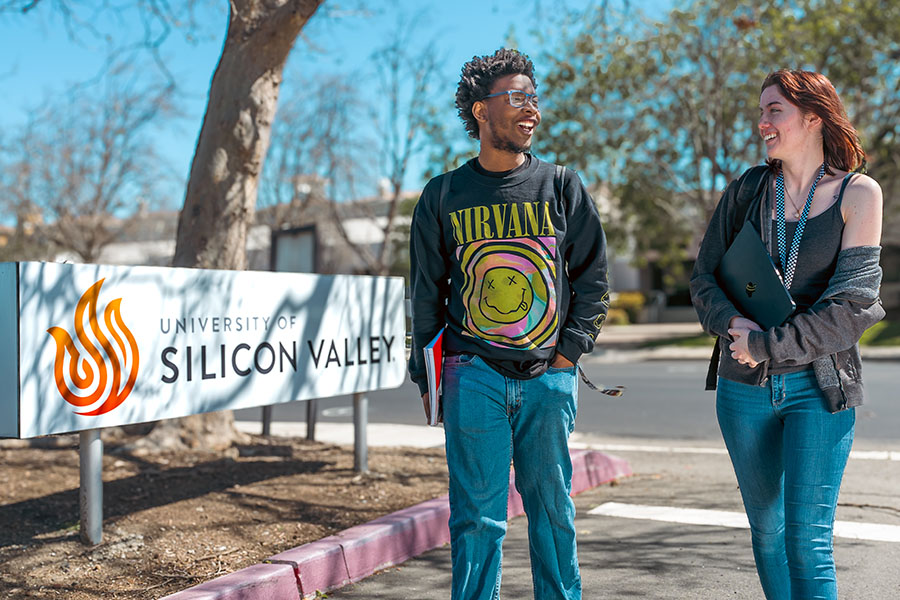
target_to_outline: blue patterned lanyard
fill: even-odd
[[[797,225],[792,241],[789,255],[787,254],[784,185],[784,179],[783,170],[779,171],[776,180],[776,214],[777,238],[780,258],[783,271],[785,287],[790,289],[796,266],[800,243],[805,227],[815,191],[817,185],[825,173],[825,164],[823,163],[819,170],[818,174],[811,187],[803,210]]]

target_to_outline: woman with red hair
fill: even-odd
[[[735,470],[751,531],[753,551],[761,584],[768,600],[837,599],[832,531],[840,484],[853,439],[856,408],[863,400],[858,340],[864,331],[885,316],[879,299],[882,193],[878,184],[865,174],[865,154],[835,89],[825,76],[810,71],[779,70],[768,75],[761,88],[758,130],[767,150],[766,165],[752,168],[727,187],[707,229],[691,280],[692,298],[704,330],[719,337],[707,387],[717,390],[717,418]],[[781,325],[765,329],[742,313],[720,287],[714,274],[721,258],[746,220],[751,222],[769,251],[797,308]]]

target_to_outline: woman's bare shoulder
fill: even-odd
[[[882,199],[882,188],[875,179],[865,174],[858,173],[852,177],[845,191],[845,198],[856,199],[864,202],[869,201],[880,202]]]
[[[862,173],[853,177],[845,190],[841,208],[845,224],[843,247],[871,245],[879,245],[881,236],[883,205],[883,195],[880,185],[872,178]]]
[[[845,209],[848,214],[854,214],[867,213],[871,211],[882,212],[883,196],[881,187],[876,180],[864,174],[855,174],[847,186],[842,203]]]

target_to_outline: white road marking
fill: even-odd
[[[744,513],[701,509],[694,509],[657,506],[627,504],[614,502],[607,502],[590,510],[587,514],[616,517],[700,525],[707,525],[738,528],[749,528],[749,523]]]
[[[727,454],[727,450],[723,447],[722,448],[710,447],[691,447],[621,444],[601,444],[578,442],[570,442],[568,447],[580,449],[589,449],[605,451],[666,453],[685,454]]]
[[[745,513],[700,509],[692,509],[658,506],[636,505],[612,502],[606,502],[589,511],[587,514],[623,518],[660,521],[664,522],[739,528],[750,528]],[[900,526],[884,524],[863,523],[842,521],[834,521],[834,536],[853,539],[888,542],[900,542]]]
[[[728,453],[724,447],[695,447],[656,445],[622,444],[592,443],[574,441],[569,444],[570,448],[583,449],[589,449],[614,452],[638,452],[684,454],[704,454],[723,455]],[[850,454],[850,459],[863,460],[877,460],[900,461],[900,451],[859,451],[853,450]]]
[[[900,451],[855,451],[851,450],[850,457],[851,459],[874,460],[883,460],[900,461]]]

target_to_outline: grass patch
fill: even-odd
[[[873,326],[864,332],[860,340],[860,345],[877,347],[882,346],[900,346],[900,321],[893,321],[883,320]]]

